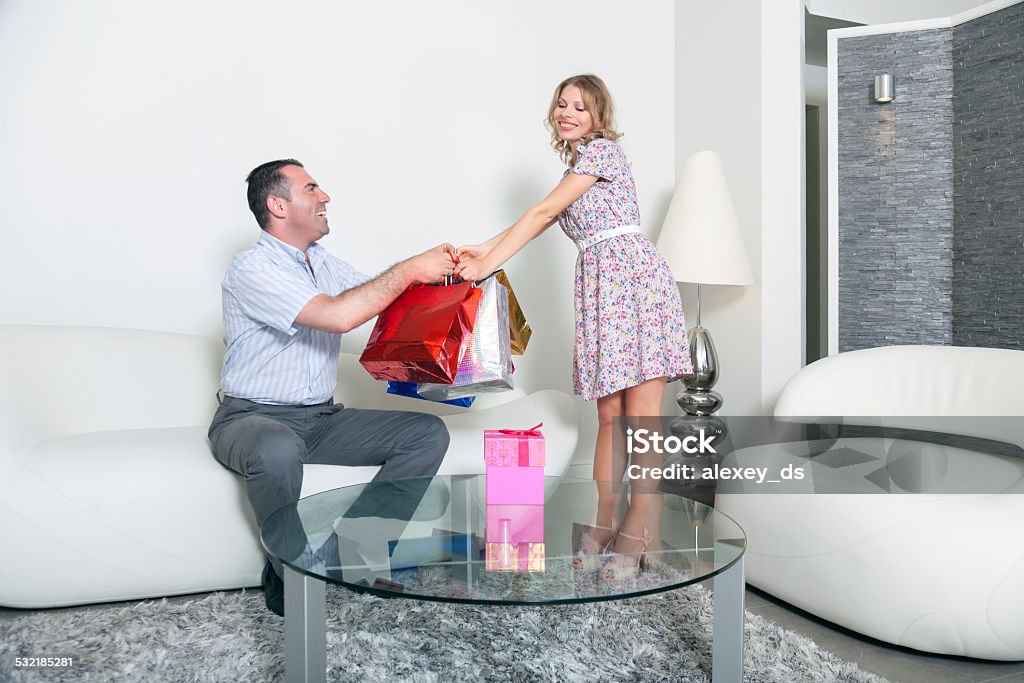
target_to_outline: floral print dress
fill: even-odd
[[[576,264],[574,297],[576,310],[573,379],[575,392],[587,400],[603,397],[653,378],[665,376],[671,381],[693,373],[688,347],[684,315],[676,283],[668,265],[653,243],[643,233],[629,233],[604,240],[581,253]],[[576,241],[609,229],[640,224],[635,185],[628,163],[619,145],[606,139],[599,138],[578,146],[576,164],[564,172],[596,176],[599,180],[559,216],[559,223],[567,236]]]

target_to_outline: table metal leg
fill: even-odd
[[[475,476],[459,476],[451,476],[450,484],[451,498],[450,502],[451,524],[451,529],[467,530],[467,552],[465,557],[453,555],[453,562],[449,565],[452,573],[452,579],[461,583],[466,586],[471,586],[474,582],[473,534],[471,530],[482,527],[480,520],[476,519],[479,515],[476,509],[472,495],[472,490],[480,484]]]
[[[326,586],[324,582],[298,572],[285,565],[283,565],[285,597],[285,670],[287,683],[326,683]]]
[[[744,613],[745,579],[742,555],[734,565],[714,578],[713,607],[713,636],[712,679],[714,683],[738,683],[742,681]]]

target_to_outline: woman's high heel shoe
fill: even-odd
[[[596,571],[600,570],[608,558],[608,549],[614,542],[616,538],[616,531],[613,527],[596,524],[586,526],[587,529],[580,538],[578,550],[572,561],[573,569],[579,571]],[[608,538],[603,542],[596,538],[596,531],[607,532]]]
[[[635,553],[613,553],[602,566],[598,577],[601,582],[615,582],[633,578],[637,575],[641,568],[646,568],[647,562],[646,550],[652,538],[645,527],[641,538],[619,531],[617,537],[639,542],[642,544],[640,551]]]

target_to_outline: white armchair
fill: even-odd
[[[736,493],[716,496],[716,508],[738,521],[748,535],[747,582],[809,612],[866,635],[922,651],[998,660],[1024,660],[1024,545],[1020,528],[1024,511],[1024,459],[957,448],[891,440],[884,443],[892,454],[911,447],[923,453],[950,458],[950,467],[983,468],[1005,486],[1004,494],[776,494]],[[1023,416],[1024,412],[1024,351],[980,348],[896,346],[843,353],[812,363],[790,379],[776,405],[775,416],[802,420],[819,416],[843,416],[847,423],[872,424],[854,417],[886,416],[886,426],[953,433],[1024,446],[1024,421],[1018,419],[952,421],[942,416]],[[780,451],[755,447],[734,453],[740,464],[752,465]],[[843,439],[833,447],[867,451],[867,440]]]

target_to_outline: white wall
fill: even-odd
[[[805,357],[805,191],[805,96],[803,79],[804,69],[804,0],[772,0],[762,4],[761,61],[762,274],[762,408],[770,414],[784,385],[803,365]]]
[[[677,11],[676,20],[676,159],[678,171],[689,154],[702,149],[714,149],[721,155],[756,284],[752,287],[703,287],[703,325],[713,333],[721,364],[721,378],[716,388],[725,398],[722,415],[758,415],[770,412],[781,387],[803,364],[803,147],[804,143],[803,42],[803,0],[764,0],[758,3],[741,2],[688,4],[686,12]],[[687,315],[695,313],[695,285],[682,286]]]
[[[795,302],[783,298],[800,272],[781,273],[778,290],[762,291],[766,239],[791,240],[800,223],[788,198],[762,236],[765,176],[783,188],[802,187],[801,179],[762,156],[764,109],[788,106],[795,72],[762,70],[764,58],[782,66],[799,43],[803,17],[789,23],[792,6],[763,14],[762,3],[623,3],[610,0],[571,0],[477,3],[461,0],[349,4],[309,0],[136,3],[129,0],[7,1],[0,5],[0,151],[0,196],[5,244],[0,323],[84,324],[220,335],[219,280],[232,255],[259,235],[244,200],[244,175],[259,162],[284,156],[299,157],[333,197],[328,248],[370,273],[441,241],[474,242],[507,225],[558,181],[562,166],[550,149],[542,121],[554,85],[568,74],[590,70],[604,76],[616,97],[623,140],[638,183],[645,232],[657,236],[681,165],[695,150],[716,149],[723,157],[757,287],[706,287],[703,323],[714,333],[724,370],[718,388],[726,398],[724,414],[759,414],[769,406],[776,383],[796,368],[765,368],[763,341],[777,311],[790,316]],[[570,388],[574,246],[554,230],[527,248],[506,267],[535,331],[529,354],[517,363],[519,383],[526,389]],[[681,289],[690,324],[695,323],[695,286]],[[369,330],[365,327],[346,336],[345,349],[359,351]],[[593,424],[588,420],[579,454],[588,460]],[[786,330],[774,343],[800,345],[801,332]],[[786,83],[781,100],[770,90],[776,77]],[[765,44],[763,23],[782,30]],[[665,404],[666,414],[675,412],[673,383]],[[804,111],[798,102],[791,113],[800,122]]]
[[[760,295],[761,271],[761,241],[760,12],[757,3],[745,3],[741,9],[734,3],[694,3],[676,14],[676,173],[692,153],[709,148],[718,152],[722,160],[755,282],[753,287],[702,286],[702,324],[712,333],[721,364],[721,377],[715,388],[724,397],[722,415],[761,415],[761,331],[762,315]],[[696,285],[680,285],[689,325],[696,321]]]
[[[298,157],[333,197],[327,248],[370,273],[442,241],[475,242],[506,226],[557,183],[562,169],[542,124],[553,88],[565,76],[586,70],[603,76],[617,100],[624,147],[632,162],[647,232],[656,235],[675,181],[673,3],[669,0],[625,4],[611,0],[572,0],[483,3],[469,1],[364,3],[300,2],[80,0],[72,3],[7,0],[0,7],[0,144],[0,199],[4,245],[0,322],[119,326],[214,335],[221,334],[219,280],[232,255],[259,237],[246,205],[244,178],[250,168],[272,158]],[[555,228],[509,262],[507,269],[535,333],[527,356],[517,362],[519,383],[528,390],[550,387],[571,391],[573,245]],[[346,337],[345,349],[360,350],[370,329],[366,326]]]
[[[805,100],[806,104],[823,107],[827,105],[827,68],[813,65],[804,65],[803,70],[804,78]]]

